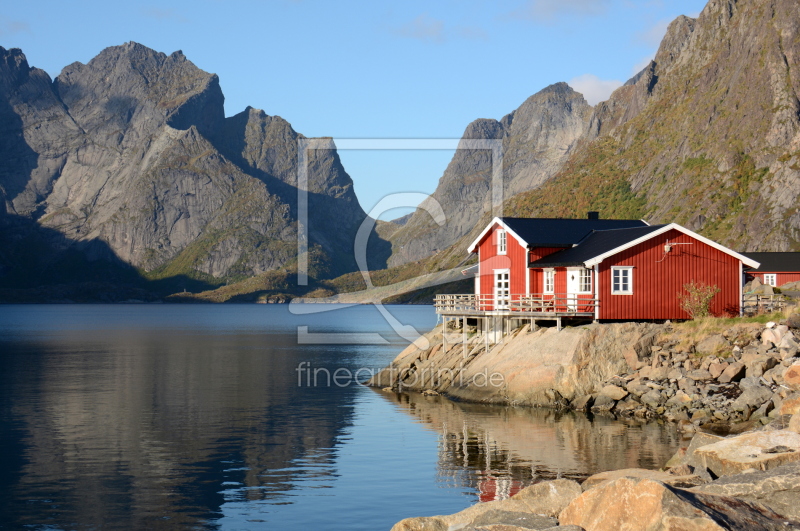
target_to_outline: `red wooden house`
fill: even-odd
[[[758,267],[759,263],[676,224],[652,226],[641,220],[602,220],[591,214],[588,219],[495,218],[467,250],[479,256],[474,294],[437,296],[437,311],[446,316],[467,315],[531,320],[556,319],[560,326],[562,318],[578,318],[598,320],[661,320],[690,318],[680,307],[680,295],[685,293],[684,286],[693,281],[721,288],[712,301],[711,312],[717,315],[741,313],[743,267]]]
[[[774,287],[779,287],[791,282],[795,282],[800,281],[800,253],[794,252],[758,252],[754,253],[746,253],[746,256],[760,263],[760,267],[750,268],[745,271],[745,280],[749,281],[756,277],[763,283]]]

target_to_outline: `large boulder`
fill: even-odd
[[[581,487],[577,482],[563,479],[543,482],[524,488],[511,498],[525,503],[531,512],[545,515],[555,517],[574,499],[582,493]]]
[[[555,328],[543,328],[536,332],[522,333],[475,355],[464,357],[460,347],[434,357],[427,356],[425,352],[411,348],[405,350],[390,365],[369,383],[380,387],[395,386],[399,374],[403,387],[416,392],[431,389],[456,399],[488,403],[513,403],[517,405],[552,407],[565,404],[581,396],[599,393],[604,383],[629,370],[625,357],[633,349],[641,358],[647,355],[658,333],[664,330],[666,326],[647,323],[614,323],[600,325],[596,324],[559,330]],[[438,385],[423,380],[439,374],[452,374],[452,378],[437,378]]]
[[[745,411],[757,409],[772,398],[773,394],[771,390],[762,386],[746,388],[741,395],[733,402],[732,407],[733,411]]]
[[[582,493],[581,486],[575,481],[561,479],[536,484],[522,490],[507,500],[479,503],[452,515],[410,518],[402,520],[392,527],[392,531],[446,531],[450,529],[492,529],[496,526],[500,529],[506,530],[518,528],[525,529],[547,529],[558,524],[555,517],[576,498]]]
[[[738,474],[750,469],[761,470],[769,470],[788,463],[800,461],[800,434],[789,430],[776,430],[770,431],[749,432],[722,440],[715,443],[703,446],[697,449],[694,454],[695,460],[717,477]]]
[[[800,520],[800,469],[800,463],[791,463],[766,471],[756,471],[724,477],[709,483],[689,489],[694,492],[735,497],[752,502],[762,503],[784,517],[795,520]]]
[[[704,531],[721,530],[759,531],[792,529],[790,522],[786,522],[780,515],[763,505],[730,497],[690,492],[648,479],[621,478],[586,491],[573,501],[559,516],[560,525],[578,525],[589,531],[647,530],[672,531],[700,530]]]

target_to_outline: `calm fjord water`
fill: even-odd
[[[385,366],[405,345],[373,306],[360,306],[312,315],[291,315],[286,305],[0,305],[0,529],[256,529],[381,530],[405,517],[456,512],[479,500],[505,496],[540,478],[584,476],[602,470],[636,466],[657,467],[667,460],[679,442],[673,428],[656,424],[641,426],[577,415],[452,403],[444,399],[385,393],[355,385],[327,387],[324,372],[318,372],[318,386],[298,385],[298,367],[350,371]],[[298,326],[308,326],[309,333],[381,333],[389,342],[385,345],[350,345],[298,344]],[[431,307],[397,306],[390,308],[399,321],[425,333],[436,321]]]

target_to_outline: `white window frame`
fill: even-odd
[[[497,249],[498,255],[507,255],[507,232],[503,229],[497,229]]]
[[[495,269],[493,272],[493,292],[494,306],[495,310],[507,309],[511,300],[510,279],[510,269]],[[507,278],[500,280],[508,285],[501,287],[497,287],[498,279],[498,275],[506,275]]]
[[[633,295],[633,266],[611,266],[611,295]],[[619,271],[621,276],[623,276],[622,271],[627,278],[627,290],[619,289],[615,289],[615,276]],[[622,287],[622,283],[620,283],[620,287]]]
[[[764,274],[764,283],[765,285],[769,285],[773,287],[777,287],[777,275],[773,273],[774,274]]]
[[[554,294],[555,276],[555,269],[545,269],[543,273],[543,294]]]
[[[593,271],[591,269],[583,268],[579,270],[579,293],[592,293],[592,275]]]

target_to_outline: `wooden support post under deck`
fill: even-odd
[[[443,343],[442,352],[447,353],[446,338],[447,317],[443,317],[443,322],[442,339]]]
[[[562,324],[561,317],[557,317],[556,319],[557,325],[557,330],[560,331],[561,331],[562,327]]]
[[[467,338],[466,321],[467,323],[466,317],[462,317],[462,339],[463,349],[462,347],[463,358],[466,359],[467,355]]]

